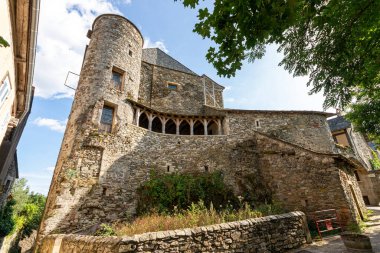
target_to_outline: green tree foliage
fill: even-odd
[[[10,46],[8,42],[1,36],[0,37],[0,47],[9,47]]]
[[[361,111],[377,110],[376,116],[380,112],[378,91],[380,87],[380,1],[375,0],[233,0],[215,0],[211,11],[207,8],[200,8],[198,14],[199,22],[195,26],[194,30],[204,38],[210,38],[217,46],[210,47],[206,56],[208,60],[217,70],[219,75],[230,77],[235,75],[236,71],[240,69],[244,60],[253,61],[262,57],[265,53],[266,44],[277,44],[284,57],[280,64],[296,76],[310,75],[308,85],[312,86],[311,93],[323,91],[325,96],[325,107],[337,107],[344,108],[355,100],[358,104],[352,107],[352,115],[351,120],[364,131],[368,131],[368,125],[372,124],[371,128],[378,127],[379,117],[372,120],[375,124],[369,123],[361,117],[357,117]],[[194,0],[182,0],[185,6],[194,8],[204,1]]]
[[[3,237],[4,237],[10,233],[14,228],[15,223],[12,217],[13,211],[13,206],[15,205],[15,201],[13,200],[9,200],[6,204],[2,210],[0,210],[0,238]]]
[[[152,172],[149,180],[142,184],[138,189],[138,214],[147,213],[154,210],[160,213],[170,213],[175,211],[188,209],[192,203],[197,203],[202,199],[207,207],[212,203],[217,208],[224,207],[228,204],[236,207],[238,204],[238,200],[234,195],[231,189],[225,185],[222,174],[220,172],[208,173],[186,174],[179,174],[175,173],[169,174],[160,174]]]
[[[0,219],[0,237],[5,236],[13,232],[20,233],[20,237],[21,239],[31,234],[33,230],[37,229],[39,225],[41,219],[45,204],[45,197],[41,194],[30,192],[27,183],[26,179],[18,179],[15,183],[12,188],[12,199],[8,201],[5,207],[1,212]]]
[[[355,128],[361,132],[366,133],[369,138],[373,140],[380,146],[380,89],[377,95],[372,97],[374,99],[370,99],[367,97],[361,98],[358,102],[352,105],[352,110],[345,116],[357,127]]]

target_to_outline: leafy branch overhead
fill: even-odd
[[[206,56],[209,62],[213,64],[219,75],[229,77],[234,76],[237,70],[241,69],[242,63],[246,60],[251,62],[264,56],[266,44],[278,44],[278,51],[282,52],[284,57],[280,64],[295,76],[309,75],[308,86],[311,86],[310,94],[323,91],[325,96],[324,108],[337,107],[344,108],[354,101],[366,104],[379,98],[374,95],[380,87],[380,1],[375,0],[237,0],[215,0],[211,11],[204,7],[199,7],[198,16],[199,21],[193,30],[204,38],[208,38],[215,42],[216,47],[210,47]],[[182,0],[184,6],[194,8],[201,5],[203,1],[195,0]]]
[[[1,36],[0,37],[0,47],[9,47],[10,46],[8,42]]]

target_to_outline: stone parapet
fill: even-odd
[[[73,234],[65,235],[50,235],[45,238],[40,249],[40,253],[103,252],[101,253],[152,252],[260,252],[264,253],[269,252],[283,252],[287,250],[297,248],[306,243],[310,237],[306,222],[305,214],[301,212],[292,212],[289,213],[239,221],[194,228],[146,233],[129,237],[100,237],[77,235]]]

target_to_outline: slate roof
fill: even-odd
[[[142,50],[142,61],[155,65],[175,70],[195,75],[197,75],[197,74],[172,57],[167,54],[160,49],[158,48],[146,48]]]
[[[351,127],[351,122],[347,120],[342,116],[338,116],[338,117],[331,119],[328,120],[328,124],[330,128],[331,132],[332,132],[349,128]]]

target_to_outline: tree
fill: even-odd
[[[44,195],[37,193],[29,192],[29,188],[27,185],[27,180],[23,178],[22,179],[16,180],[12,188],[12,199],[8,201],[6,205],[0,212],[0,237],[4,237],[12,232],[16,232],[20,234],[19,239],[23,238],[30,235],[34,230],[38,229],[39,224],[41,220],[45,204],[46,198]]]
[[[15,224],[14,220],[12,219],[13,207],[15,205],[15,201],[10,199],[2,209],[0,209],[0,238],[3,237],[4,237],[10,233],[13,229]]]
[[[308,86],[312,86],[311,94],[323,91],[325,96],[324,108],[337,107],[344,109],[355,100],[359,104],[366,104],[368,108],[373,106],[372,101],[379,102],[379,97],[374,94],[380,87],[380,1],[376,0],[227,0],[215,0],[212,12],[205,8],[200,8],[198,16],[199,20],[194,30],[204,38],[209,38],[216,43],[216,47],[210,47],[206,56],[208,60],[217,70],[219,75],[230,77],[235,75],[236,71],[240,69],[244,60],[253,61],[262,57],[265,53],[265,45],[274,43],[278,45],[278,51],[283,53],[284,57],[280,64],[295,76],[309,75]],[[184,6],[194,8],[200,4],[200,0],[183,0]],[[355,111],[362,106],[352,106],[352,118],[359,113]],[[358,117],[353,122],[362,126],[367,125]],[[380,107],[372,109],[379,111]],[[368,131],[363,126],[362,131]],[[379,124],[379,120],[374,123]]]
[[[1,36],[0,37],[0,47],[9,47],[10,46],[8,42]]]

